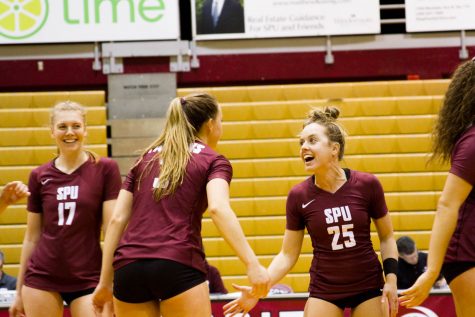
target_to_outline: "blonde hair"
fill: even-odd
[[[67,111],[74,111],[78,112],[81,116],[83,121],[84,126],[86,127],[86,112],[87,112],[85,107],[78,103],[73,101],[68,100],[66,101],[62,101],[57,103],[51,108],[50,113],[50,125],[53,130],[56,115],[58,112]],[[87,150],[86,152],[90,157],[93,161],[97,163],[101,157],[97,153]]]
[[[331,142],[337,143],[341,146],[338,155],[338,159],[340,162],[343,158],[345,147],[345,141],[346,133],[342,126],[337,122],[340,112],[338,108],[333,106],[327,106],[322,109],[320,108],[313,108],[308,114],[308,116],[303,125],[304,127],[312,123],[316,123],[321,125],[326,128],[326,134]]]
[[[76,102],[67,100],[68,101],[62,101],[57,103],[51,108],[50,113],[50,125],[53,127],[56,114],[59,112],[64,111],[76,111],[80,113],[82,117],[84,124],[86,124],[86,110],[83,106]]]
[[[152,151],[156,151],[154,157],[148,162],[139,179],[139,185],[144,173],[149,173],[153,162],[157,161],[161,164],[158,174],[158,185],[154,189],[154,197],[156,201],[167,195],[173,194],[176,190],[183,182],[184,177],[188,163],[191,157],[191,147],[195,141],[196,136],[204,123],[211,119],[215,119],[218,112],[218,105],[215,98],[205,93],[200,93],[186,96],[181,98],[177,97],[172,100],[167,111],[165,127],[157,139],[144,150],[137,164],[141,162],[146,154]],[[160,146],[161,150],[155,150]]]

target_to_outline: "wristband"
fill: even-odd
[[[383,268],[385,275],[391,274],[392,273],[397,275],[398,267],[398,260],[397,260],[393,258],[388,258],[383,261]]]

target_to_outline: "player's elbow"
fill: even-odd
[[[211,217],[213,217],[217,216],[221,214],[225,211],[224,205],[222,204],[213,204],[209,206],[208,207],[208,211]]]
[[[122,212],[119,210],[115,210],[108,223],[107,225],[106,223],[106,227],[109,228],[114,226],[127,224],[129,218],[128,213],[124,212]]]
[[[288,271],[292,269],[297,262],[300,255],[300,252],[296,252],[295,250],[291,251],[287,250],[281,250],[281,253],[280,251],[281,256],[284,260],[285,265],[284,265],[286,270]]]
[[[212,218],[222,216],[228,216],[233,213],[233,212],[230,205],[228,201],[216,201],[209,204],[208,209],[209,213]]]
[[[440,197],[437,204],[437,212],[439,213],[446,214],[457,213],[459,208],[460,208],[461,203],[458,202],[451,199],[447,199],[446,197]]]

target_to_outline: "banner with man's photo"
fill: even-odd
[[[265,38],[300,37],[338,35],[376,34],[380,33],[380,13],[378,0],[192,0],[194,23],[194,33],[197,40],[238,39]]]

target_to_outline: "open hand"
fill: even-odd
[[[223,306],[224,314],[226,316],[234,316],[240,313],[244,316],[246,314],[252,309],[254,308],[257,303],[259,299],[255,297],[251,294],[252,288],[248,286],[241,286],[234,284],[232,285],[236,290],[241,291],[241,296],[238,298],[230,302]]]
[[[428,296],[434,282],[434,280],[430,274],[426,271],[418,278],[412,287],[408,289],[401,292],[402,296],[399,299],[401,305],[408,307],[412,307],[420,305]]]

